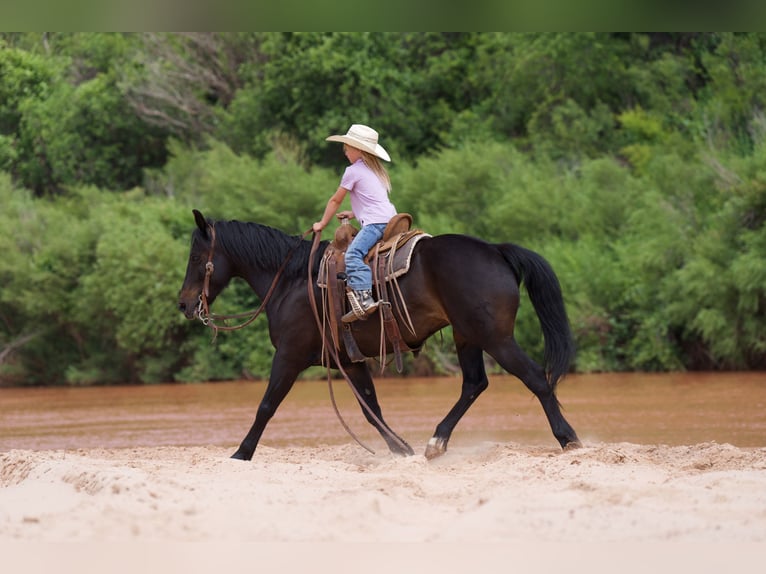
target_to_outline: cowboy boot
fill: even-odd
[[[349,323],[359,319],[364,320],[379,307],[379,302],[373,299],[371,290],[347,290],[347,296],[351,310],[341,317],[342,322]]]

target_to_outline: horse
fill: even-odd
[[[489,384],[484,363],[485,351],[506,371],[521,380],[540,402],[554,435],[563,450],[581,446],[576,433],[564,417],[556,393],[557,385],[569,370],[575,348],[558,278],[549,263],[538,253],[511,243],[491,243],[468,235],[446,234],[421,239],[412,252],[409,272],[398,278],[399,288],[408,309],[410,328],[401,328],[401,336],[410,349],[419,349],[429,337],[450,324],[463,381],[458,401],[436,427],[424,454],[429,460],[445,453],[455,426]],[[253,423],[232,458],[251,461],[265,428],[301,372],[313,365],[323,365],[323,339],[310,302],[322,306],[317,280],[321,256],[329,242],[316,240],[313,254],[311,241],[259,223],[206,219],[200,211],[193,209],[195,223],[185,277],[179,293],[178,309],[189,319],[202,318],[204,300],[209,306],[234,278],[245,280],[262,301],[269,295],[265,309],[271,342],[275,349],[269,379]],[[352,361],[342,348],[330,367],[341,368],[354,390],[366,420],[378,430],[392,454],[414,455],[413,449],[384,422],[368,361]],[[513,337],[522,282],[536,312],[544,338],[543,366],[528,356]],[[380,349],[380,323],[374,317],[352,323],[353,336],[365,357],[375,357]]]

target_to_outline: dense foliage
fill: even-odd
[[[753,33],[562,34],[460,33],[0,34],[0,344],[0,384],[83,384],[267,377],[272,350],[263,321],[210,343],[211,333],[177,313],[174,302],[185,270],[193,207],[219,218],[259,221],[297,235],[319,217],[345,162],[339,148],[323,140],[356,122],[374,125],[395,161],[390,166],[395,204],[430,234],[455,232],[527,246],[549,258],[561,281],[578,347],[576,370],[765,369],[766,361],[766,35]],[[455,361],[448,330],[430,340],[421,358],[406,362],[410,373],[453,372]],[[516,333],[533,356],[541,352],[540,332],[530,305],[523,304]],[[258,302],[247,286],[234,283],[216,305],[219,312],[252,309]]]

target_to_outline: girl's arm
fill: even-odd
[[[325,228],[333,216],[341,205],[348,191],[342,187],[338,187],[335,193],[329,199],[321,220],[313,224],[312,228],[314,232],[319,232]]]

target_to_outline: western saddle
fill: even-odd
[[[373,288],[380,302],[379,309],[383,327],[381,336],[380,353],[381,370],[385,367],[386,351],[385,337],[391,343],[398,372],[403,369],[402,352],[414,351],[403,340],[396,317],[415,335],[414,328],[397,280],[409,270],[413,250],[417,242],[431,236],[418,229],[411,229],[412,217],[405,212],[393,217],[386,226],[382,239],[369,252],[365,258],[373,273]],[[329,331],[336,350],[341,349],[341,340],[350,359],[356,362],[363,361],[367,358],[360,350],[353,335],[353,323],[342,323],[341,318],[346,310],[345,251],[358,230],[349,223],[347,219],[343,219],[321,261],[317,284],[323,291],[325,306],[324,324]]]

